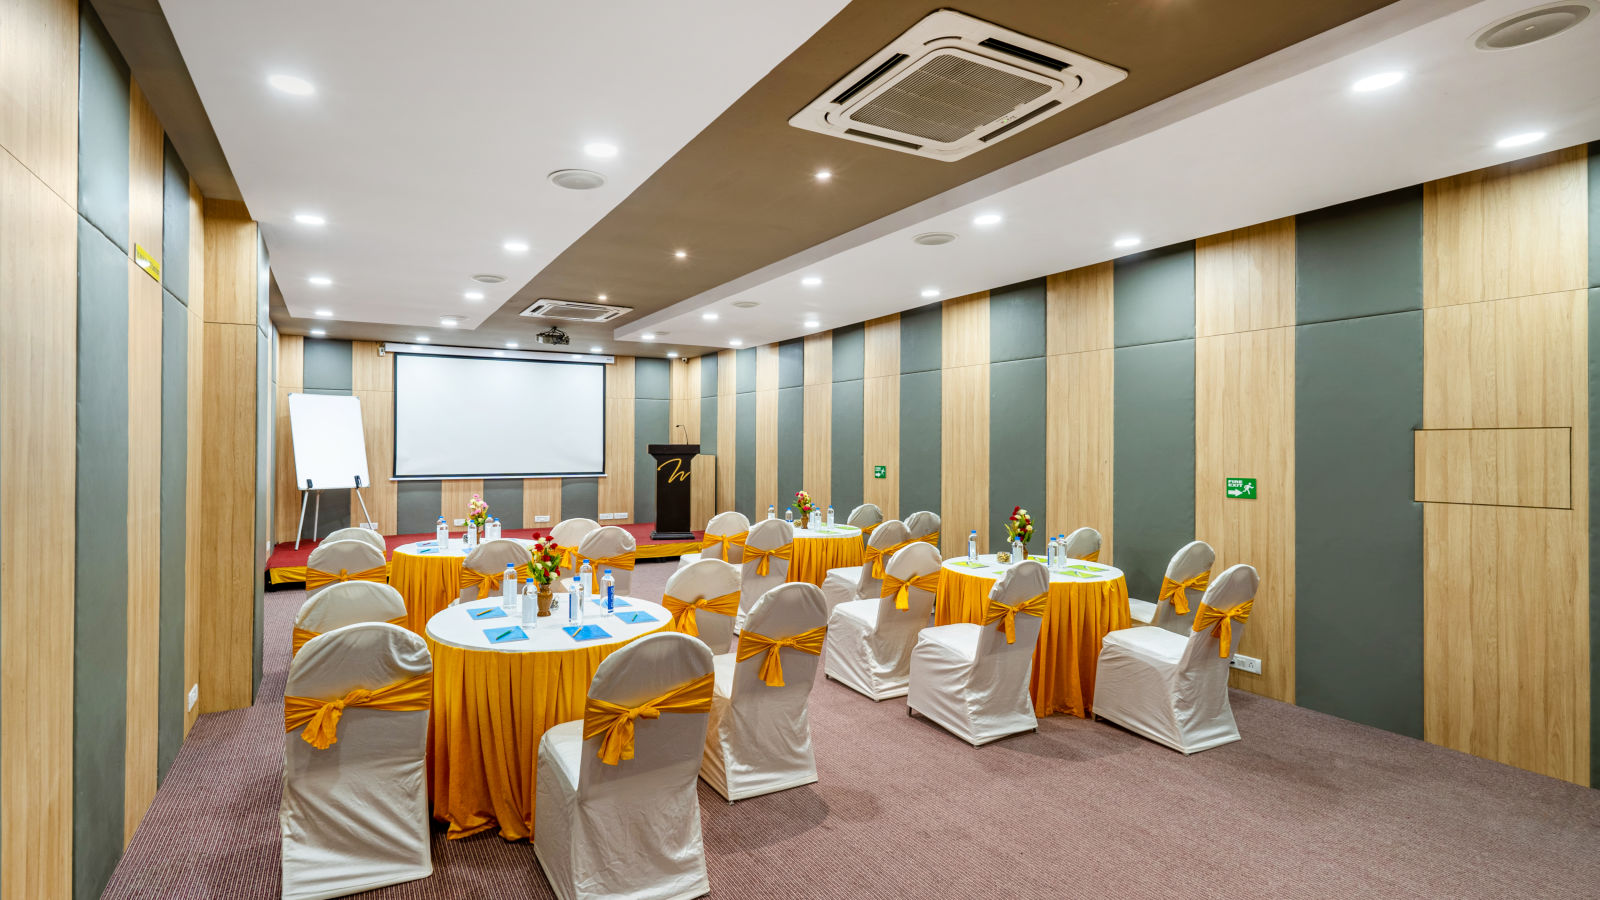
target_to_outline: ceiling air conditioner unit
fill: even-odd
[[[547,299],[541,298],[520,313],[520,316],[569,322],[592,323],[601,323],[617,319],[632,311],[631,307],[595,304],[555,299]]]
[[[841,79],[789,120],[792,126],[947,162],[957,160],[1017,133],[1127,77],[1123,70],[947,8],[934,12]]]

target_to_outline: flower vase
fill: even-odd
[[[547,617],[551,615],[551,608],[553,604],[553,593],[550,584],[540,584],[537,590],[538,617]]]

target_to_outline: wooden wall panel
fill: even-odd
[[[1587,355],[1585,295],[1581,290],[1428,309],[1424,322],[1424,427],[1430,429],[1463,428],[1574,427],[1573,414],[1587,395],[1586,382],[1576,376],[1583,371]]]
[[[983,348],[984,364],[943,369],[941,381],[941,534],[943,554],[947,557],[965,552],[968,534],[973,528],[977,530],[980,553],[992,550],[988,519],[990,452],[988,347],[986,341]]]
[[[5,86],[6,102],[0,104],[0,145],[72,209],[77,199],[79,4],[73,0],[11,0],[0,17],[0,83]]]
[[[777,345],[768,344],[756,347],[756,449],[755,506],[758,510],[778,503],[777,488],[778,440],[778,394],[779,372]]]
[[[987,365],[990,360],[990,335],[989,292],[981,292],[964,297],[947,300],[942,307],[942,366],[947,369],[973,365]]]
[[[302,495],[295,480],[292,439],[288,408],[288,394],[303,391],[304,338],[296,335],[281,335],[278,341],[277,382],[275,397],[274,512],[275,533],[272,539],[276,542],[291,542],[296,539]],[[352,516],[351,523],[360,522],[359,517]]]
[[[130,241],[140,245],[160,263],[164,262],[162,224],[163,216],[164,168],[163,130],[138,84],[130,79],[129,184],[129,209]],[[130,244],[130,257],[134,251]]]
[[[898,376],[900,372],[900,323],[898,313],[867,321],[863,327],[864,378],[870,378]]]
[[[1196,335],[1205,336],[1295,325],[1295,230],[1293,217],[1264,223],[1197,240],[1195,253]]]
[[[1571,453],[1572,436],[1570,428],[1517,428],[1503,429],[1420,430],[1415,432],[1415,500],[1429,502],[1570,509],[1573,503],[1571,480],[1573,464]]]
[[[737,377],[737,353],[731,349],[718,352],[718,403],[717,444],[719,459],[716,468],[716,506],[719,511],[735,509],[735,473],[737,433],[736,427],[737,407],[736,393]]]
[[[205,293],[206,252],[204,199],[192,177],[189,181],[189,207],[190,225],[188,309],[195,319],[203,322],[205,314]],[[194,329],[189,333],[196,340],[201,329]]]
[[[1233,564],[1247,563],[1257,568],[1262,580],[1238,652],[1262,659],[1262,676],[1234,671],[1232,684],[1292,704],[1295,690],[1295,483],[1294,328],[1280,328],[1201,338],[1196,341],[1196,536],[1212,545],[1218,554],[1214,574]],[[1257,477],[1259,498],[1252,500],[1230,499],[1223,494],[1226,477]]]
[[[832,383],[832,336],[830,331],[807,335],[804,339],[803,370],[803,382],[806,386]]]
[[[621,524],[633,521],[634,479],[635,401],[631,396],[631,372],[629,396],[607,400],[605,439],[606,449],[606,476],[598,481],[598,512],[602,514],[626,513],[626,517],[609,520],[604,524]],[[628,358],[628,369],[632,369],[632,359]]]
[[[1114,350],[1102,350],[1054,355],[1047,358],[1047,381],[1055,389],[1065,390],[1072,399],[1070,404],[1050,403],[1047,415],[1046,479],[1047,483],[1046,521],[1061,525],[1053,530],[1062,534],[1083,526],[1095,527],[1103,536],[1100,561],[1114,563],[1113,475],[1114,423]]]
[[[354,391],[374,391],[393,392],[395,388],[393,378],[394,356],[380,354],[381,342],[353,341],[352,346],[352,386]]]
[[[545,531],[561,521],[561,478],[535,478],[523,480],[523,515],[524,527]],[[536,522],[537,516],[549,516],[548,521]]]
[[[698,455],[691,461],[691,529],[702,530],[711,517],[718,512],[716,501],[716,475],[717,455]]]
[[[129,350],[128,392],[127,619],[127,660],[124,798],[124,845],[129,840],[156,792],[159,695],[160,622],[161,420],[162,291],[160,285],[130,260],[128,264],[129,294],[128,340]]]
[[[1047,354],[1052,355],[1109,349],[1114,346],[1113,287],[1114,279],[1114,263],[1108,262],[1047,276],[1046,282],[1047,324]]]
[[[361,500],[357,501],[355,492],[351,492],[351,523],[358,524],[367,521],[362,514],[362,503],[382,534],[395,534],[398,529],[398,504],[395,483],[391,480],[393,464],[392,450],[394,437],[393,391],[359,390],[352,391],[361,405],[362,420],[371,487],[361,489]]]
[[[206,197],[203,208],[205,221],[204,266],[207,281],[205,314],[207,323],[257,325],[257,301],[256,266],[258,254],[257,228],[244,205],[240,202]]]
[[[457,523],[465,518],[469,501],[473,494],[482,494],[482,479],[451,479],[441,481],[441,513],[446,519],[452,529],[465,527]]]

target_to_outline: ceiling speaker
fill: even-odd
[[[1573,28],[1590,17],[1595,5],[1593,0],[1568,0],[1564,2],[1551,3],[1515,14],[1494,23],[1481,30],[1474,38],[1474,44],[1478,49],[1488,51],[1510,49],[1525,46],[1549,38]]]

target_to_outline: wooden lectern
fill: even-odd
[[[692,541],[694,537],[691,526],[691,461],[700,452],[699,444],[653,444],[647,446],[647,451],[656,461],[656,524],[650,536],[651,540]]]

